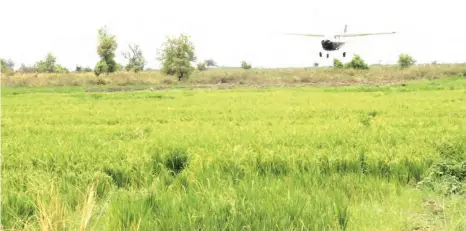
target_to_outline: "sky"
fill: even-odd
[[[283,1],[237,0],[172,0],[168,1],[130,0],[1,0],[0,5],[0,19],[2,23],[0,38],[0,58],[14,60],[16,69],[23,63],[30,66],[50,52],[57,57],[57,63],[74,70],[77,65],[93,67],[99,59],[96,48],[98,43],[97,30],[106,25],[110,33],[116,35],[118,44],[116,60],[123,64],[128,63],[120,53],[128,50],[128,44],[139,44],[149,68],[159,68],[160,64],[156,59],[157,51],[168,36],[174,36],[184,33],[190,35],[199,61],[212,58],[221,66],[240,66],[242,60],[249,62],[255,67],[295,67],[312,66],[314,62],[324,65],[330,65],[334,57],[346,62],[355,54],[359,54],[368,64],[385,64],[396,63],[399,53],[408,53],[419,63],[429,63],[435,60],[439,63],[466,62],[466,31],[462,22],[463,8],[460,0],[427,1],[385,0],[334,0],[330,1],[292,0]],[[396,34],[349,38],[348,43],[343,49],[349,55],[344,59],[340,52],[334,54],[328,59],[319,57],[318,53],[322,50],[319,38],[284,35],[284,33],[317,33],[322,34],[342,33],[346,23],[349,33],[374,32],[397,32]]]

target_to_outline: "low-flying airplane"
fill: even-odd
[[[292,35],[304,36],[317,37],[323,37],[326,39],[321,40],[321,45],[323,49],[323,50],[327,52],[326,57],[329,58],[329,52],[336,51],[343,47],[348,42],[346,41],[342,41],[341,37],[342,38],[351,37],[356,37],[372,35],[393,34],[397,33],[395,32],[390,32],[368,33],[347,33],[347,25],[345,25],[344,29],[344,33],[340,34],[336,34],[329,36],[328,36],[321,34],[305,34],[287,33],[285,34]],[[322,57],[322,51],[320,51],[318,56]],[[346,52],[343,52],[343,57],[346,57]]]

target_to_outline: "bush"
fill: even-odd
[[[333,61],[333,66],[336,68],[343,68],[344,67],[343,63],[339,60],[335,58]]]
[[[249,65],[246,61],[242,61],[241,66],[243,69],[247,70],[251,68],[252,67],[250,63]]]
[[[96,65],[94,71],[95,75],[98,76],[102,73],[108,73],[108,68],[107,63],[103,60],[101,61],[99,61]]]
[[[398,61],[398,65],[402,68],[406,68],[411,66],[415,64],[416,61],[412,57],[407,54],[400,54],[399,57]]]
[[[359,55],[355,55],[351,61],[347,63],[345,67],[347,68],[358,69],[366,70],[370,68],[368,66],[364,61]]]
[[[206,62],[199,62],[197,65],[197,69],[200,71],[206,70],[207,69]]]

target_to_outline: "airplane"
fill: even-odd
[[[321,34],[305,34],[287,33],[285,34],[292,35],[304,36],[317,37],[325,37],[325,39],[321,40],[321,45],[325,53],[326,50],[327,52],[326,57],[329,58],[329,52],[331,52],[336,51],[340,49],[346,44],[347,44],[347,41],[342,41],[341,38],[350,37],[355,37],[373,35],[391,34],[395,34],[397,32],[390,32],[368,33],[361,33],[351,34],[347,33],[347,25],[345,25],[343,34],[336,34],[329,36],[328,36]],[[318,56],[322,57],[322,51],[320,51]],[[346,57],[346,52],[343,52],[343,57]]]

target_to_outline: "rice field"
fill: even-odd
[[[161,91],[86,92],[84,87],[40,88],[2,88],[2,175],[1,220],[4,230],[328,230],[466,230],[466,92],[466,77],[452,77],[390,86],[310,87],[212,90],[208,89],[173,89]]]

